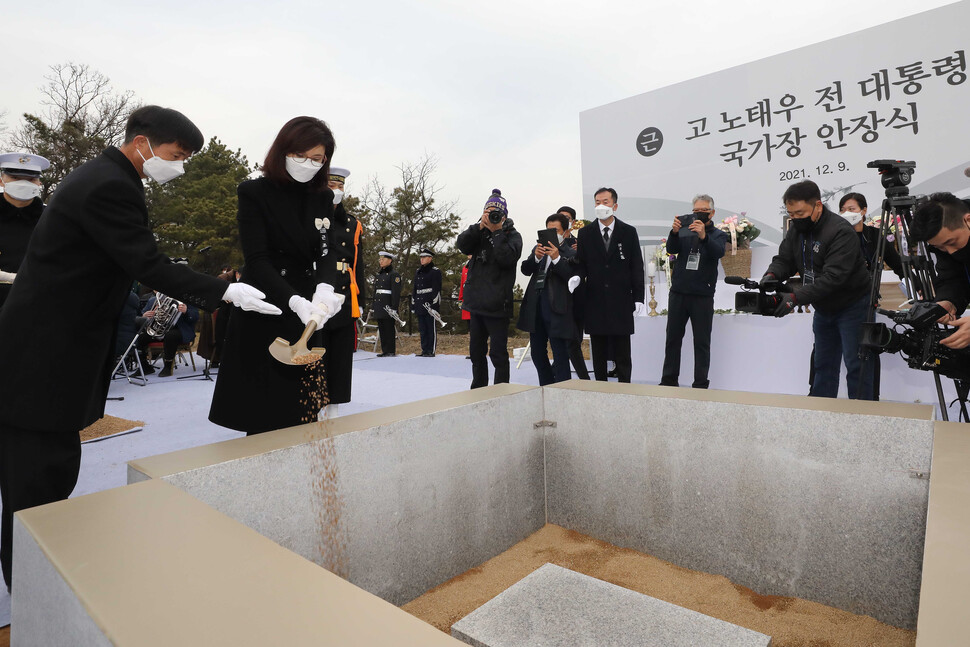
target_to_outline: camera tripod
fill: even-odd
[[[886,196],[882,204],[883,216],[872,265],[872,273],[868,309],[863,331],[859,354],[864,371],[874,362],[880,345],[874,341],[879,335],[881,324],[875,323],[875,315],[878,308],[880,282],[888,237],[894,224],[896,241],[903,269],[905,291],[910,303],[935,302],[934,278],[935,270],[926,242],[913,242],[910,233],[910,227],[919,199],[909,195],[908,185],[915,170],[916,163],[893,160],[876,160],[866,165],[879,171]],[[960,419],[969,422],[967,403],[970,392],[970,381],[961,378],[951,377],[956,385],[957,397],[951,404],[959,401]],[[943,392],[941,372],[931,364],[914,367],[933,371],[940,410],[943,420],[949,420],[947,403]],[[942,324],[933,324],[937,330],[942,330]],[[915,365],[908,360],[911,367]]]

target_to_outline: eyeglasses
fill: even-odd
[[[321,159],[308,158],[302,155],[287,155],[296,162],[302,164],[309,160],[311,166],[319,168],[323,166],[327,160],[326,156]]]

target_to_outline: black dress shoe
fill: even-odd
[[[380,353],[382,354],[378,354],[377,357],[395,357],[396,355],[396,353]]]

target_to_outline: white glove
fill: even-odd
[[[340,294],[336,294],[332,285],[325,283],[319,283],[311,300],[313,304],[319,306],[328,313],[331,317],[339,312],[347,296]]]
[[[315,321],[319,329],[332,315],[321,307],[298,295],[293,295],[288,302],[289,307],[297,314],[303,324],[307,325],[311,319]]]
[[[633,313],[635,317],[646,316],[647,315],[645,304],[642,302],[636,302],[635,304],[634,313]]]
[[[248,311],[254,311],[262,314],[275,315],[279,315],[283,312],[274,305],[265,301],[265,294],[252,286],[245,283],[234,283],[229,285],[221,300],[232,303],[238,307]]]
[[[580,285],[581,279],[579,276],[571,276],[567,283],[567,286],[570,293],[573,293],[578,286]]]
[[[2,271],[0,271],[0,283],[8,284],[13,283],[17,273],[13,273]]]

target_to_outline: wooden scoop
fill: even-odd
[[[307,340],[316,330],[321,321],[321,317],[313,317],[307,324],[301,337],[292,345],[285,339],[277,337],[269,347],[270,354],[279,362],[289,365],[306,365],[314,363],[322,358],[327,349],[321,347],[307,348]]]

